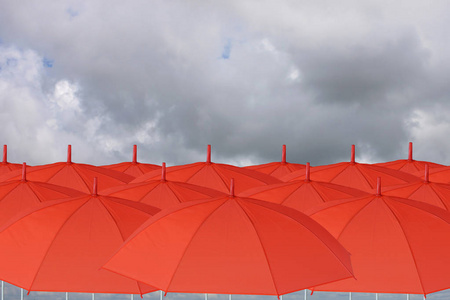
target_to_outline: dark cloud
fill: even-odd
[[[440,111],[448,111],[447,56],[445,49],[449,46],[437,38],[443,36],[442,25],[446,23],[438,13],[439,7],[424,8],[414,2],[406,12],[396,5],[384,6],[376,2],[335,4],[329,2],[323,7],[285,2],[276,3],[230,2],[225,4],[175,1],[136,2],[132,4],[86,3],[63,2],[38,4],[31,2],[19,6],[1,0],[0,33],[4,45],[15,51],[31,51],[41,66],[35,68],[35,80],[22,85],[19,75],[7,78],[11,98],[18,97],[11,87],[24,90],[30,95],[29,106],[53,105],[53,111],[28,120],[41,126],[49,143],[59,147],[52,154],[63,152],[68,143],[90,151],[79,158],[94,163],[112,163],[119,160],[129,160],[132,144],[138,144],[140,161],[173,164],[204,160],[206,145],[213,144],[213,159],[218,162],[245,164],[280,160],[281,144],[288,144],[288,160],[303,163],[309,161],[315,165],[349,159],[350,145],[357,144],[357,159],[365,161],[383,161],[405,157],[408,141],[416,142],[417,155],[421,155],[420,142],[429,141],[429,128],[446,128],[447,120],[437,122],[430,106],[424,105],[424,100],[440,103]],[[54,96],[57,84],[65,81],[80,110],[54,105],[71,97]],[[20,133],[22,126],[12,118],[9,126]],[[443,163],[450,160],[447,154],[433,154]],[[440,142],[441,153],[447,153],[450,145]],[[423,9],[435,17],[424,18]],[[23,54],[19,64],[28,60]],[[16,142],[12,136],[7,141]]]

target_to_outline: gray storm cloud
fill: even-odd
[[[281,144],[288,144],[288,161],[317,165],[349,159],[351,144],[357,144],[357,160],[371,162],[397,159],[406,157],[408,141],[415,142],[415,158],[450,163],[449,144],[440,137],[449,126],[444,112],[448,110],[448,86],[443,78],[448,78],[448,46],[442,39],[448,21],[441,12],[446,6],[445,1],[429,7],[418,1],[386,5],[377,1],[311,4],[279,1],[273,3],[245,2],[209,3],[174,1],[140,1],[125,4],[121,2],[29,2],[19,5],[10,1],[0,1],[1,102],[3,126],[0,130],[3,142],[10,145],[11,159],[28,160],[35,164],[65,159],[66,144],[74,145],[74,160],[99,164],[130,160],[132,145],[138,144],[140,161],[174,164],[205,160],[206,144],[213,144],[213,160],[241,165],[280,160]],[[8,63],[9,57],[15,57],[15,63]]]
[[[414,158],[450,165],[450,121],[448,117],[450,98],[450,68],[448,34],[450,23],[448,1],[322,1],[154,1],[16,1],[0,0],[0,143],[8,144],[10,161],[34,165],[66,160],[67,145],[72,143],[73,161],[100,165],[132,160],[132,144],[138,144],[138,161],[159,164],[164,161],[171,165],[205,160],[207,143],[213,146],[212,161],[242,165],[281,160],[281,146],[287,144],[287,161],[317,165],[350,160],[350,145],[357,144],[357,161],[376,162],[407,158],[408,141],[414,142]],[[314,293],[316,299],[347,299],[349,295],[342,293]],[[428,295],[428,299],[448,299],[448,292]],[[383,299],[404,299],[404,295],[382,295]],[[285,300],[302,298],[302,294],[286,295]],[[195,299],[190,295],[172,295],[167,297]],[[355,299],[373,299],[374,295],[366,294]],[[210,296],[215,299],[229,299],[224,295]]]

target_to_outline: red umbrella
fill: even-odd
[[[386,196],[381,194],[381,188],[377,188],[377,194],[364,197],[328,202],[310,212],[310,216],[326,228],[351,253],[355,279],[346,279],[341,281],[315,287],[314,290],[326,291],[397,293],[427,294],[446,289],[450,287],[450,255],[450,214],[446,211],[429,204],[397,197]]]
[[[286,145],[283,145],[282,152],[282,158],[281,162],[274,162],[263,164],[244,167],[244,168],[261,172],[262,173],[270,175],[276,178],[280,179],[288,174],[298,170],[304,170],[305,166],[306,165],[294,163],[288,163],[286,160]]]
[[[0,226],[6,223],[12,217],[28,209],[38,206],[41,202],[45,201],[80,196],[84,193],[68,188],[47,183],[26,180],[26,164],[23,162],[22,178],[18,180],[0,182]]]
[[[207,159],[206,162],[199,162],[185,165],[169,167],[167,169],[167,180],[174,181],[185,182],[218,190],[225,193],[229,192],[229,183],[232,177],[234,178],[236,183],[236,191],[240,193],[245,190],[251,188],[271,184],[278,183],[281,181],[271,176],[255,171],[242,168],[226,164],[220,164],[211,162],[211,146],[208,145]],[[153,171],[139,177],[131,182],[135,183],[160,179],[160,171]]]
[[[144,174],[154,170],[159,170],[160,166],[152,164],[142,163],[138,162],[137,159],[137,145],[133,145],[133,158],[131,162],[124,162],[116,164],[107,165],[101,166],[104,168],[113,170],[121,172],[132,176],[136,178]]]
[[[430,162],[413,160],[413,145],[410,141],[409,146],[408,159],[403,159],[382,163],[375,164],[375,165],[401,171],[412,174],[416,173],[418,171],[424,171],[426,163],[430,168],[436,168],[443,167],[443,165],[435,163]]]
[[[355,162],[355,146],[352,145],[351,161],[322,166],[313,167],[311,171],[311,176],[314,180],[328,182],[354,188],[373,193],[376,187],[377,178],[381,177],[385,186],[390,186],[402,184],[410,182],[419,181],[418,177],[403,172],[369,164],[364,164]],[[300,171],[296,171],[284,177],[283,180],[287,181],[303,179],[305,178],[304,172]]]
[[[450,184],[450,166],[445,166],[443,167],[430,169],[429,172],[429,180],[433,182],[440,183],[445,183]],[[419,171],[415,173],[414,174],[414,175],[418,176],[422,179],[426,179],[423,171]]]
[[[395,196],[428,203],[437,206],[446,210],[450,210],[450,184],[443,183],[433,182],[429,180],[429,172],[427,164],[424,171],[424,180],[416,182],[388,188],[383,189],[383,194],[390,196]]]
[[[86,164],[77,163],[73,163],[71,159],[71,145],[68,145],[68,151],[67,162],[59,162],[45,165],[30,167],[27,171],[28,180],[46,182],[75,189],[86,193],[90,193],[93,187],[92,185],[94,177],[99,178],[99,190],[114,186],[126,184],[127,183],[134,179],[134,177],[120,172]],[[0,179],[7,180],[16,180],[21,178],[21,174],[19,170],[7,174]]]
[[[254,199],[237,197],[233,193],[233,184],[230,195],[212,199],[186,202],[163,211],[152,219],[143,224],[124,244],[121,248],[104,267],[129,277],[158,287],[167,292],[176,292],[279,295],[303,289],[325,282],[330,282],[352,276],[349,254],[331,235],[315,222],[300,212],[280,205]]]
[[[35,209],[29,211],[0,228],[0,265],[0,275],[1,279],[30,291],[54,291],[102,293],[125,293],[142,294],[155,291],[153,287],[102,269],[100,268],[110,256],[136,228],[159,210],[147,205],[118,198],[97,195],[95,183],[92,195],[87,195],[64,200],[47,201]]]
[[[287,206],[303,212],[316,206],[329,201],[367,195],[367,193],[360,190],[330,183],[310,180],[310,164],[306,163],[306,171],[305,180],[297,180],[286,182],[250,189],[238,195],[242,197],[248,197],[280,204],[284,206]]]
[[[186,183],[166,180],[166,166],[164,162],[162,165],[161,179],[129,184],[108,189],[103,191],[102,194],[140,202],[162,209],[184,202],[194,200],[218,197],[223,195],[222,192],[204,187]]]
[[[19,164],[11,163],[7,162],[7,145],[4,145],[3,148],[3,160],[1,164],[0,165],[0,175],[6,174],[14,170],[17,170],[22,168],[21,164]]]

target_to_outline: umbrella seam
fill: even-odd
[[[416,266],[416,271],[422,290],[423,294],[425,294],[425,291],[420,273],[418,267],[415,256],[413,252],[406,233],[397,215],[388,203],[383,199],[383,201],[389,209],[397,221],[399,225],[399,226],[403,233],[405,237],[406,242],[410,251],[411,256],[415,266]]]
[[[301,183],[301,185],[297,187],[282,200],[283,201],[278,204],[283,205],[284,205],[284,204],[290,196],[291,196],[297,191],[304,186],[305,182],[303,182],[300,180],[295,180],[297,181],[292,181],[293,184],[297,183]],[[287,182],[290,183],[292,182]],[[285,206],[287,206],[286,204]]]
[[[76,209],[70,215],[63,223],[55,234],[52,240],[52,241],[47,248],[46,252],[41,261],[30,284],[28,291],[31,291],[32,286],[34,283],[36,279],[38,273],[42,266],[43,261],[45,260],[50,250],[50,249],[54,243],[56,238],[61,231],[62,229],[73,216],[78,211],[89,202],[89,200],[85,200],[85,202]]]
[[[444,206],[445,208],[445,210],[449,211],[449,208],[441,196],[439,191],[435,189],[435,184],[431,183],[433,184],[430,184],[431,189],[435,192],[437,196]]]
[[[403,197],[405,198],[413,200],[413,199],[410,198],[413,194],[419,190],[423,185],[422,182],[416,187],[418,188],[415,188],[407,197]]]
[[[260,243],[261,247],[262,250],[266,259],[267,264],[272,280],[273,285],[277,296],[281,295],[280,294],[277,287],[272,269],[270,265],[269,259],[265,249],[263,243],[254,223],[243,206],[240,203],[239,205],[245,214],[249,221],[252,225],[253,228]]]
[[[138,187],[138,188],[142,186],[150,186],[150,189],[137,201],[143,203],[142,200],[152,192],[159,186],[160,182],[160,179],[159,182],[153,181],[146,181],[139,183],[142,185],[132,186],[129,189],[128,187],[123,189],[124,190],[118,192],[121,192],[127,190],[129,190]],[[152,187],[151,186],[152,183],[156,183],[157,184]]]
[[[52,179],[63,169],[66,164],[65,162],[63,163],[62,161],[58,167],[60,167],[60,168],[44,181],[42,182],[48,182]],[[41,170],[35,170],[38,172]]]
[[[8,181],[4,182],[6,183],[5,185],[10,184],[10,183],[14,183],[16,185],[4,195],[1,198],[0,202],[6,197],[10,194],[20,185],[21,181],[19,180],[16,180],[12,181]],[[1,187],[5,186],[3,185]]]
[[[225,189],[228,190],[229,188],[228,184],[225,181],[223,177],[224,175],[221,171],[220,173],[220,169],[217,169],[215,166],[215,164],[211,163],[211,165],[213,169],[217,174],[219,178],[225,186]]]
[[[186,201],[182,201],[182,200],[178,194],[179,193],[177,193],[172,189],[172,185],[167,184],[168,189],[175,197],[178,201],[180,203],[184,202]]]
[[[356,217],[359,214],[371,203],[372,203],[374,195],[373,197],[372,195],[372,199],[367,202],[369,203],[367,203],[363,206],[354,214],[353,215],[346,223],[339,234],[336,238],[339,241],[340,238],[343,233],[349,225]],[[346,202],[341,205],[344,205],[348,203],[349,202]],[[334,207],[336,206],[331,206]],[[340,205],[339,203],[338,205]]]
[[[334,176],[330,179],[325,182],[331,182],[338,176],[342,173],[348,168],[350,163],[344,163],[346,164],[345,167]],[[315,172],[325,171],[326,173],[327,169],[328,168],[325,168],[321,169]],[[315,173],[313,169],[311,167],[311,177],[313,173]],[[335,165],[337,166],[333,166],[335,167],[339,167],[339,165]],[[356,162],[355,164],[357,164]],[[331,168],[333,168],[332,166]]]
[[[89,186],[87,182],[88,180],[90,181],[92,180],[89,180],[88,176],[85,177],[83,173],[82,174],[83,170],[84,169],[78,168],[78,164],[73,164],[69,165],[72,166],[75,172],[80,178],[86,187],[89,192],[91,192],[91,188]],[[91,170],[96,173],[100,173],[101,175],[101,172],[96,172],[95,170]],[[122,180],[117,180],[120,181]]]
[[[113,216],[109,210],[108,208],[107,210],[107,206],[104,202],[103,199],[99,197],[100,198],[97,198],[102,205],[105,209],[108,215],[109,215],[116,226],[116,229],[117,227],[119,233],[122,238],[122,244],[126,239],[122,232],[119,228],[119,226],[116,220]],[[122,205],[121,203],[117,203],[116,201],[117,204]],[[132,208],[131,205],[130,208]]]
[[[329,246],[328,244],[323,242],[321,238],[312,230],[310,230],[310,228],[304,224],[298,221],[289,215],[284,214],[286,217],[296,222],[301,224],[304,228],[307,228],[309,232],[317,238],[321,243],[327,247],[330,251],[337,259],[340,263],[340,264],[352,275],[346,278],[354,277],[353,272],[353,270],[349,270],[347,267],[335,253]],[[318,224],[332,237],[348,252],[340,242],[334,236],[329,233],[327,229],[318,222],[314,220],[313,221]],[[268,208],[254,201],[250,202],[257,205],[258,205],[266,209],[268,209]],[[302,214],[305,214],[301,212],[292,208],[293,210]],[[309,218],[310,217],[305,215],[305,216]]]
[[[314,184],[313,183],[315,182],[311,181],[308,183],[310,183],[312,188],[317,194],[319,196],[323,203],[328,202],[328,200],[326,201],[324,200],[325,196],[325,194],[324,194],[318,190]],[[350,194],[349,197],[351,197]]]
[[[192,235],[192,236],[188,243],[187,243],[185,248],[179,260],[178,261],[177,265],[172,273],[171,279],[170,280],[166,288],[165,292],[167,292],[169,290],[169,286],[170,286],[177,271],[188,249],[194,238],[194,237],[206,221],[221,207],[226,203],[227,203],[228,199],[226,199],[226,200],[212,211],[199,225],[195,231]]]
[[[360,165],[361,164],[356,164],[356,167],[359,172],[371,189],[375,188],[374,187],[369,181],[367,177],[368,177],[368,174],[366,174],[365,170],[359,167]],[[376,176],[381,178],[381,174],[379,177],[378,175]],[[372,169],[371,169],[373,171],[377,171]],[[368,167],[370,167],[369,165]]]
[[[182,182],[188,182],[193,177],[197,174],[205,167],[206,163],[202,163],[201,167],[197,170],[191,175]],[[169,172],[170,171],[167,171],[167,175]],[[174,170],[177,171],[179,170]],[[211,164],[213,164],[212,162]]]
[[[220,191],[207,187],[201,186],[183,182],[178,182],[182,184],[178,185],[178,186],[189,190],[197,193],[201,193],[206,195],[203,191],[196,190],[196,188],[200,187],[202,189],[208,189],[212,191],[205,190],[209,193],[217,193],[215,192],[221,193]],[[207,195],[208,196],[213,198],[218,197],[217,195]],[[172,181],[173,184],[177,183]]]

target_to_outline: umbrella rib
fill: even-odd
[[[20,184],[20,180],[16,180],[12,181],[5,181],[6,184],[2,184],[2,188],[5,185],[14,184],[16,185],[7,192],[7,193],[2,196],[0,202],[6,197],[14,191]]]
[[[347,268],[347,267],[339,258],[329,246],[328,244],[322,242],[322,244],[326,246],[330,251],[338,260],[345,269],[348,270],[351,275],[347,278],[354,277],[353,272],[352,270]],[[310,233],[314,235],[319,241],[321,241],[320,237],[313,231],[309,230],[309,227],[305,226],[302,222],[301,225],[308,229]],[[252,202],[252,203],[260,206],[267,209],[265,206],[260,204],[256,202]],[[285,216],[296,222],[298,222],[297,220],[288,215]],[[306,215],[303,213],[294,209],[293,210],[302,214],[306,216]],[[332,282],[341,280],[342,279],[339,279],[331,281]],[[323,226],[319,224],[322,228]],[[319,222],[313,221],[317,223]],[[330,232],[329,234],[332,236]],[[324,229],[328,232],[325,228]],[[309,216],[307,216],[307,217],[311,217]],[[338,239],[336,238],[335,238],[336,240]]]
[[[310,182],[311,184],[311,186],[314,191],[315,191],[322,201],[323,203],[328,202],[324,200],[324,195],[318,190],[314,184],[312,184],[314,182]]]
[[[193,177],[201,171],[205,166],[206,165],[203,165],[190,176],[185,180],[182,182],[187,182]],[[211,164],[213,164],[212,162]],[[167,173],[169,173],[168,171]]]
[[[159,186],[159,182],[148,190],[138,201],[139,202],[143,203],[142,200],[152,192]],[[145,182],[145,180],[142,184],[142,186],[146,186],[151,184],[155,182],[151,181],[149,181]],[[141,185],[136,185],[138,186],[134,186],[130,187],[131,190],[136,187],[140,187]],[[130,189],[126,188],[119,192],[125,191]],[[130,200],[132,200],[131,198]]]
[[[61,231],[62,229],[73,216],[76,212],[77,212],[85,205],[90,201],[85,201],[85,202],[72,212],[68,218],[66,218],[66,219],[55,234],[53,239],[49,246],[47,248],[46,252],[41,261],[38,268],[35,273],[33,279],[30,284],[28,291],[31,291],[32,285],[33,285],[35,281],[39,271],[42,266],[43,261],[44,261],[48,254],[50,250],[50,249],[54,243],[56,238]]]
[[[116,226],[117,229],[122,238],[122,242],[124,242],[126,239],[123,235],[116,220],[111,213],[107,208],[102,198],[100,196],[98,199],[102,204],[102,205],[105,209],[108,215],[109,215]],[[119,202],[118,204],[120,204]]]
[[[366,172],[364,172],[364,169],[361,169],[358,167],[359,165],[360,164],[356,165],[356,167],[361,174],[361,175],[364,179],[365,181],[372,190],[374,187],[369,181],[367,177],[366,176]],[[381,176],[377,176],[380,177],[381,179]],[[376,169],[375,171],[377,171]]]
[[[445,202],[445,200],[444,202],[440,194],[435,188],[435,184],[431,184],[430,186],[432,190],[436,193],[437,196],[444,206],[445,208],[445,210],[449,211],[449,208]]]
[[[422,187],[422,186],[421,182],[418,186],[417,184],[417,188],[416,188],[410,193],[405,197],[403,197],[408,199],[415,200],[410,198],[410,197]],[[394,188],[393,190],[395,190]]]
[[[369,205],[371,204],[373,200],[373,195],[371,200],[370,200],[362,207],[350,218],[342,229],[338,236],[336,238],[339,242],[339,240],[341,236],[345,230],[349,225],[356,217],[359,214]],[[346,201],[345,205],[347,203]]]
[[[178,195],[172,188],[171,185],[168,185],[168,189],[175,197],[178,201],[180,203],[186,202],[182,200]]]
[[[406,241],[415,266],[416,266],[416,270],[417,274],[422,290],[423,294],[425,295],[426,293],[424,289],[424,288],[422,280],[415,257],[405,231],[398,217],[394,211],[386,201],[384,201],[384,202],[391,212],[397,221],[405,237],[405,239]]]
[[[228,183],[225,182],[225,178],[224,180],[222,176],[221,177],[222,173],[221,174],[220,169],[216,169],[214,164],[213,166],[212,164],[212,166],[214,170],[215,172],[216,170],[217,175],[223,183],[225,185],[225,189],[228,189]],[[232,172],[233,172],[233,170],[229,170]]]
[[[64,167],[64,165],[61,166],[63,167],[61,167],[49,177],[43,182],[48,182],[58,174]],[[42,169],[38,170],[36,171],[38,172]],[[43,169],[45,169],[44,167]]]
[[[278,204],[283,205],[284,205],[284,204],[288,199],[291,196],[297,191],[304,186],[305,183],[301,184],[303,185],[297,187],[291,192]],[[299,183],[303,182],[300,180],[294,180],[296,181],[288,182],[286,183],[292,183],[294,184],[299,182]],[[286,204],[285,206],[287,206]]]
[[[220,208],[229,200],[227,198],[226,200],[212,211],[199,225],[195,231],[192,235],[192,236],[188,243],[187,243],[185,248],[179,260],[178,261],[177,265],[172,273],[172,276],[168,284],[167,285],[165,292],[167,292],[172,282],[176,272],[178,269],[187,251],[195,236],[200,229],[207,220]]]
[[[276,285],[274,276],[269,261],[266,251],[264,247],[260,236],[258,232],[254,223],[250,217],[247,212],[242,205],[239,205],[251,224],[255,231],[257,237],[259,241],[265,257],[266,259],[267,264],[272,280],[275,291],[278,297],[280,295]]]
[[[349,167],[349,165],[345,165],[345,167],[341,170],[334,176],[331,179],[327,180],[327,182],[331,182],[332,181],[342,173]],[[325,169],[327,168],[316,171],[317,172],[325,171],[326,173],[327,169]],[[312,169],[311,171],[311,176],[313,172],[314,173],[315,173]],[[339,166],[335,166],[336,168]]]
[[[71,165],[74,170],[76,175],[78,175],[81,180],[89,192],[91,191],[91,189],[88,184],[87,181],[88,179],[90,183],[91,181],[87,178],[86,178],[87,180],[86,181],[82,175],[82,171],[84,170],[77,168],[78,164],[73,164]],[[102,174],[99,172],[95,172],[100,174]],[[94,172],[96,171],[94,170],[93,170]]]

